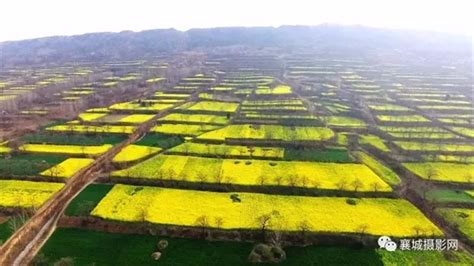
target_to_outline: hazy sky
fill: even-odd
[[[472,0],[335,0],[328,1],[305,0],[231,0],[191,0],[187,1],[179,0],[156,1],[150,0],[83,0],[79,1],[57,0],[0,0],[0,41],[15,40],[54,35],[69,35],[91,32],[133,30],[135,31],[158,28],[175,28],[181,30],[193,28],[228,26],[269,26],[292,25],[315,25],[323,23],[358,24],[379,27],[423,29],[472,34],[474,21],[472,14],[474,7]]]

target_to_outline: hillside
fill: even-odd
[[[301,49],[323,51],[329,50],[360,54],[366,52],[395,50],[405,52],[414,52],[439,57],[440,51],[443,56],[465,57],[471,54],[472,41],[469,37],[442,33],[399,30],[386,30],[356,26],[320,25],[318,26],[284,26],[276,28],[270,27],[254,27],[250,28],[236,27],[226,28],[192,29],[184,32],[173,29],[160,29],[137,32],[125,31],[117,33],[104,32],[70,36],[58,36],[27,40],[0,43],[0,49],[4,65],[40,63],[51,61],[57,62],[111,60],[121,60],[141,58],[190,50],[221,47],[238,46],[249,48],[279,48],[296,50]]]

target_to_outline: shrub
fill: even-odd
[[[355,199],[349,198],[347,200],[346,198],[346,203],[350,205],[357,205],[357,203]]]
[[[156,261],[160,259],[162,254],[161,252],[155,252],[151,254],[151,257]]]
[[[259,244],[254,247],[254,248],[249,255],[248,260],[252,263],[278,263],[284,261],[286,258],[286,253],[279,247],[274,246],[265,244]]]
[[[157,247],[159,251],[162,251],[167,248],[168,245],[168,241],[163,239],[164,240],[160,240],[157,245]]]
[[[235,203],[236,202],[241,202],[241,199],[240,199],[238,194],[231,194],[230,196],[231,200]]]

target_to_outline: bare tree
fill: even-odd
[[[344,190],[347,184],[347,182],[343,179],[339,180],[336,184],[336,186],[340,191]]]
[[[143,207],[140,207],[138,211],[137,216],[138,221],[143,222],[147,221],[146,220],[147,212],[146,207],[142,206]]]
[[[205,173],[203,172],[199,172],[196,177],[197,177],[197,178],[201,183],[205,183],[207,179],[207,177]]]
[[[59,177],[60,174],[64,171],[63,167],[62,167],[59,165],[54,165],[56,166],[52,166],[48,171],[50,175],[51,176],[56,178]]]
[[[249,154],[251,158],[253,158],[253,154],[255,151],[255,147],[251,146],[249,146],[248,149]]]
[[[263,175],[259,175],[257,178],[257,183],[261,185],[264,185],[266,183],[267,177],[267,176],[262,174]]]
[[[224,221],[222,217],[216,217],[215,220],[216,228],[221,229],[224,223]]]
[[[274,180],[277,185],[281,185],[282,181],[282,176],[278,175],[276,176],[275,176]]]
[[[471,173],[467,173],[464,177],[467,183],[472,183],[473,181],[473,174]]]
[[[309,182],[309,180],[307,176],[305,175],[304,175],[300,178],[299,179],[302,187],[307,187],[307,186]]]
[[[290,174],[288,177],[288,185],[292,187],[296,187],[298,184],[298,176],[295,174]]]
[[[375,182],[371,183],[371,185],[374,191],[377,192],[378,192],[379,187],[380,189],[380,184],[378,182]]]
[[[430,181],[432,181],[433,178],[437,177],[437,171],[431,166],[429,166],[426,171],[426,178]]]
[[[12,217],[8,220],[8,226],[12,233],[16,232],[21,226],[27,222],[30,217],[30,215],[24,210],[23,209],[20,213]]]
[[[355,180],[351,182],[351,186],[353,187],[355,192],[357,192],[359,188],[362,188],[364,184],[363,183],[360,179],[355,179]]]
[[[317,180],[314,180],[312,183],[312,184],[315,189],[319,189],[321,186],[321,182]]]
[[[223,174],[220,172],[218,173],[213,176],[214,180],[217,184],[221,184],[224,178]]]
[[[272,218],[271,214],[264,214],[256,218],[256,220],[261,232],[262,241],[265,241],[266,231],[270,225],[271,219]]]
[[[173,180],[177,177],[177,174],[175,170],[171,169],[169,169],[168,172],[168,179]]]
[[[208,218],[206,215],[201,215],[196,219],[195,224],[197,226],[200,228],[201,228],[201,232],[202,238],[205,238],[206,236],[206,231],[209,227],[209,223]]]
[[[420,226],[416,225],[417,226],[413,226],[412,229],[416,237],[417,236],[421,236],[421,235],[423,231],[423,230]]]
[[[311,227],[310,223],[306,220],[302,220],[298,225],[298,229],[300,230],[301,238],[303,242],[306,242],[306,237],[308,232],[310,232],[311,228]]]
[[[182,146],[183,152],[186,154],[184,155],[189,155],[189,152],[190,148],[188,144],[186,143],[185,142]]]
[[[359,225],[356,229],[356,232],[359,234],[360,238],[361,240],[362,238],[367,232],[369,226],[367,225],[369,224],[363,224]]]

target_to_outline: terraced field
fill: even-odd
[[[289,127],[277,125],[261,125],[257,126],[247,125],[230,125],[221,129],[215,130],[199,136],[198,139],[223,141],[227,139],[245,139],[268,140],[299,141],[323,141],[334,137],[333,131],[327,128],[315,127]]]
[[[60,183],[32,182],[28,181],[6,180],[0,180],[0,206],[10,208],[30,208],[39,207],[47,200],[56,192],[61,189],[64,185]]]
[[[65,211],[47,232],[55,231],[39,252],[35,250],[37,261],[46,256],[48,266],[69,256],[77,265],[149,265],[155,263],[157,243],[165,238],[170,246],[160,251],[159,265],[247,265],[252,249],[262,243],[286,251],[287,260],[282,265],[472,265],[474,146],[472,142],[472,100],[465,90],[473,80],[465,76],[459,64],[426,67],[422,64],[373,62],[364,57],[339,57],[332,53],[279,54],[270,50],[263,55],[248,53],[225,55],[217,47],[215,53],[202,52],[187,63],[179,61],[191,54],[179,54],[133,61],[106,62],[78,67],[24,69],[30,79],[16,85],[19,69],[0,72],[0,85],[7,94],[0,97],[0,103],[33,97],[33,91],[55,88],[46,106],[28,106],[14,112],[33,121],[42,119],[36,127],[18,131],[0,140],[0,214],[0,240],[6,241],[19,227],[9,228],[26,213],[30,215],[42,206],[48,208],[51,197],[75,184],[81,188],[63,202]],[[400,249],[401,239],[458,239],[457,251],[389,251],[378,248],[377,238],[382,235],[391,236]],[[87,182],[83,182],[78,172],[87,172]],[[101,170],[89,168],[99,162]],[[80,83],[74,76],[85,77]],[[59,109],[49,108],[60,103]]]
[[[420,227],[423,235],[441,235],[439,229],[435,226],[408,202],[402,200],[384,199],[357,199],[355,205],[351,205],[346,202],[347,198],[330,198],[322,197],[318,198],[289,196],[277,196],[247,193],[238,193],[239,202],[234,202],[231,197],[232,193],[196,192],[182,190],[116,185],[91,213],[95,216],[122,221],[136,221],[145,220],[153,223],[164,224],[173,224],[185,226],[200,226],[199,217],[206,217],[207,226],[215,228],[234,229],[241,228],[260,229],[259,216],[269,215],[271,220],[268,226],[272,229],[288,231],[298,231],[302,222],[307,221],[310,231],[327,232],[338,232],[355,233],[361,225],[367,225],[366,233],[375,235],[412,236],[416,235],[413,228]],[[394,222],[387,224],[386,220]]]

